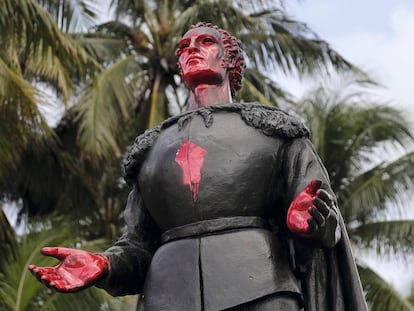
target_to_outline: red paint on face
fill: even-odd
[[[221,35],[217,30],[207,27],[201,27],[190,30],[186,33],[178,44],[180,51],[179,61],[182,71],[182,77],[186,86],[192,89],[201,84],[220,84],[224,81],[226,74],[226,69],[223,65],[223,59],[225,55],[225,50],[221,40]]]
[[[207,151],[199,146],[187,140],[183,142],[176,155],[175,160],[180,166],[183,172],[183,183],[189,186],[193,194],[193,200],[195,203],[198,192],[201,179],[201,167],[203,166],[204,158],[205,154],[206,156]]]

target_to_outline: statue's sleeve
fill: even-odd
[[[327,172],[309,139],[305,138],[296,138],[286,144],[283,151],[282,166],[285,181],[286,201],[287,206],[306,185],[313,179],[321,179],[322,187],[332,195],[339,218],[341,237],[334,248],[315,248],[307,243],[294,242],[294,248],[291,255],[294,259],[292,263],[295,271],[300,273],[302,280],[303,292],[306,310],[314,311],[319,310],[368,310],[366,305],[363,291],[344,224],[337,206],[336,198],[331,188]]]
[[[140,195],[136,185],[129,195],[124,215],[126,225],[123,233],[119,240],[111,247],[105,251],[103,255],[108,256],[110,263],[110,267],[108,275],[105,279],[100,281],[97,286],[103,288],[113,296],[133,294],[137,294],[141,292],[145,280],[145,276],[147,271],[153,254],[160,244],[160,233],[152,218],[144,206]]]
[[[283,151],[283,161],[282,167],[286,193],[286,204],[290,204],[293,200],[312,180],[317,179],[321,180],[322,182],[321,188],[327,190],[335,199],[335,196],[331,188],[328,174],[319,157],[313,145],[308,138],[303,137],[301,138],[295,138],[287,143]]]
[[[321,188],[327,191],[330,195],[333,201],[331,208],[331,213],[324,225],[321,235],[317,240],[322,244],[316,243],[322,247],[333,247],[339,240],[341,236],[341,232],[338,221],[339,210],[337,206],[336,196],[332,190],[328,174],[319,157],[313,145],[308,138],[303,137],[294,139],[287,143],[284,153],[282,165],[285,194],[285,210],[301,191],[313,180],[317,179],[322,182]]]

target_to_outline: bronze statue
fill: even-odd
[[[190,92],[189,112],[170,118],[154,128],[137,137],[125,160],[125,178],[133,187],[128,199],[125,214],[126,228],[121,238],[102,255],[66,248],[43,248],[43,254],[58,258],[62,262],[55,267],[39,267],[31,265],[30,270],[46,285],[61,292],[74,292],[93,285],[103,288],[113,295],[142,294],[138,309],[147,311],[286,310],[318,311],[323,310],[367,310],[366,304],[344,225],[326,172],[310,141],[308,129],[297,119],[277,109],[254,103],[232,103],[232,97],[240,87],[245,63],[238,41],[226,31],[208,23],[199,23],[187,32],[180,41],[177,52],[179,73]]]

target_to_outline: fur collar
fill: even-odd
[[[136,138],[133,144],[129,149],[124,160],[124,174],[125,180],[129,183],[135,183],[141,165],[144,160],[147,153],[154,143],[162,130],[176,123],[180,131],[185,124],[195,116],[198,115],[203,118],[205,126],[208,128],[214,123],[214,112],[221,111],[235,112],[240,114],[242,119],[248,125],[256,128],[265,135],[276,137],[276,136],[291,139],[304,136],[309,137],[309,131],[302,121],[277,108],[254,103],[235,103],[231,104],[215,106],[210,106],[191,111],[169,118],[157,126],[147,130]]]

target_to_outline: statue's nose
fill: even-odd
[[[188,47],[188,51],[191,55],[191,53],[198,52],[199,50],[199,48],[194,44],[190,44],[189,49]]]

